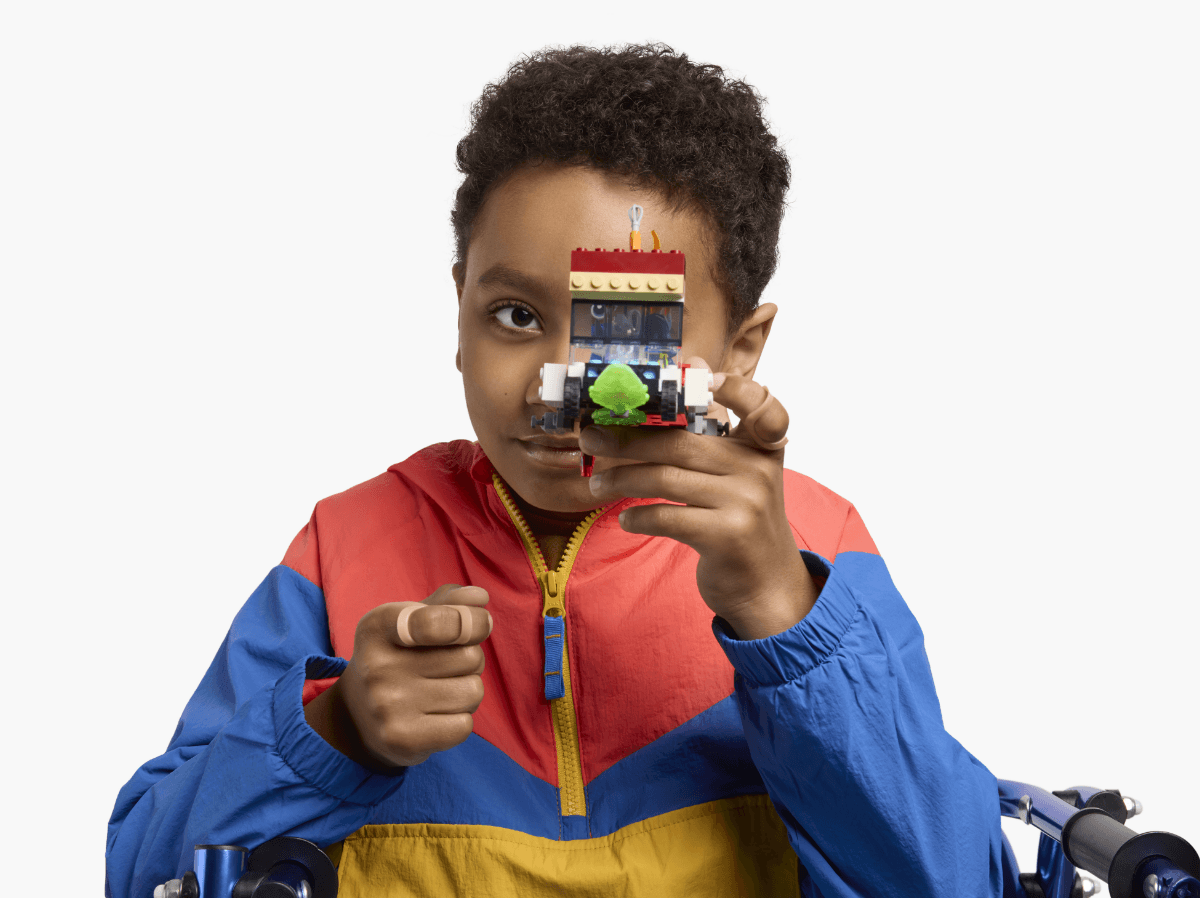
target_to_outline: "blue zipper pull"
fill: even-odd
[[[565,694],[563,674],[563,654],[565,650],[565,619],[560,616],[543,615],[544,643],[544,693],[547,700],[562,699]]]

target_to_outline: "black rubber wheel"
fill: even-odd
[[[290,863],[298,864],[309,871],[313,898],[336,898],[338,890],[338,881],[336,868],[323,851],[310,841],[291,837],[278,837],[267,842],[251,853],[247,872],[269,874],[276,865]]]
[[[580,418],[581,408],[582,378],[576,377],[567,377],[563,389],[563,427],[568,430],[572,430],[575,422]]]
[[[678,416],[678,384],[674,381],[661,382],[660,393],[660,417],[664,423],[674,423]]]

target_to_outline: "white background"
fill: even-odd
[[[0,18],[0,287],[3,304],[3,534],[7,660],[4,842],[14,850],[5,892],[31,894],[36,873],[100,894],[105,823],[118,790],[138,765],[161,750],[237,608],[281,555],[317,499],[362,481],[431,442],[470,435],[456,371],[449,210],[458,179],[453,156],[473,99],[519,55],[550,44],[662,40],[755,84],[795,169],[779,269],[765,297],[782,308],[760,375],[794,415],[787,462],[855,501],[924,629],[948,729],[998,775],[1057,788],[1079,783],[1119,787],[1148,806],[1136,829],[1167,828],[1200,844],[1200,784],[1196,775],[1197,605],[1196,339],[1200,293],[1200,14],[1192,3],[826,4],[815,6],[552,4],[515,8],[432,4],[404,13],[399,5],[46,3],[8,4]],[[1028,870],[1036,840],[1019,824],[1013,830]]]

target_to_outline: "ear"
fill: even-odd
[[[461,302],[462,298],[463,282],[460,276],[462,270],[461,265],[456,263],[452,267],[452,276],[455,282],[456,289],[459,308],[461,313]],[[460,335],[455,360],[457,370],[462,373],[461,326],[460,322]]]
[[[736,374],[752,378],[760,358],[778,310],[774,303],[764,303],[759,306],[746,318],[728,342],[722,370],[728,373]]]

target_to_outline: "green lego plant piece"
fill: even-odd
[[[637,408],[649,401],[649,390],[632,369],[627,365],[616,363],[606,367],[589,390],[589,396],[601,409],[592,414],[593,423],[603,426],[630,426],[644,423],[648,416]]]

